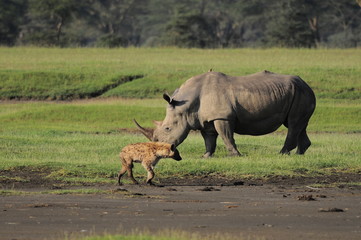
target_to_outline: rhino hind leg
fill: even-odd
[[[296,154],[304,154],[308,148],[312,144],[308,137],[306,131],[309,121],[315,109],[316,104],[316,100],[314,95],[311,89],[304,88],[296,90],[296,94],[294,97],[293,102],[288,114],[287,118],[284,123],[285,126],[288,127],[288,131],[286,139],[284,146],[281,151],[282,154],[289,154],[291,150],[296,149],[294,148],[298,147]]]
[[[306,128],[304,128],[301,132],[296,130],[290,129],[289,129],[284,146],[280,152],[282,154],[290,154],[291,151],[297,147],[297,154],[304,154],[311,144],[311,142],[308,137],[306,132]]]
[[[311,142],[308,137],[306,132],[306,128],[299,134],[298,139],[298,141],[297,154],[304,154],[311,144]]]
[[[305,152],[311,144],[311,143],[307,135],[306,130],[308,123],[310,117],[312,113],[308,115],[305,115],[301,118],[297,120],[293,120],[289,119],[287,124],[284,124],[288,129],[287,137],[286,138],[285,143],[280,153],[285,154],[290,154],[291,151],[297,147],[298,147],[296,154],[304,154]]]
[[[286,139],[283,147],[280,152],[281,154],[285,154],[289,155],[291,151],[297,147],[297,140],[299,132],[294,130],[294,129],[289,128],[288,131]]]
[[[214,120],[214,125],[217,132],[220,135],[226,146],[228,151],[231,156],[239,156],[241,155],[237,149],[234,138],[234,127],[231,121],[217,120],[215,122]]]

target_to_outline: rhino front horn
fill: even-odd
[[[151,142],[152,140],[154,130],[150,129],[146,129],[139,125],[139,124],[134,118],[133,121],[136,125],[142,134],[144,134],[146,138],[150,140]]]

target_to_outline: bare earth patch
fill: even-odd
[[[331,176],[307,177],[288,177],[276,176],[265,179],[230,179],[220,176],[203,176],[180,179],[159,179],[160,187],[150,187],[142,185],[125,185],[120,187],[115,184],[107,184],[88,186],[77,186],[48,179],[51,169],[37,169],[23,168],[0,172],[0,182],[4,194],[0,195],[0,239],[64,239],[67,235],[78,236],[109,233],[114,234],[128,233],[135,229],[145,229],[151,232],[167,229],[174,229],[209,236],[213,236],[220,233],[238,238],[251,239],[358,239],[361,234],[361,188],[354,183],[361,183],[361,176],[357,173],[352,174],[336,173]],[[77,192],[69,195],[58,191],[62,190],[73,189],[95,189],[103,191],[97,194],[81,194]],[[21,195],[5,195],[5,190],[22,191]],[[46,194],[38,193],[47,190]],[[321,184],[318,188],[315,184]]]

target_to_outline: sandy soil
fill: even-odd
[[[85,186],[80,188],[97,188],[107,191],[103,194],[39,194],[0,196],[0,239],[62,239],[70,235],[88,235],[108,233],[112,234],[129,232],[135,229],[145,229],[156,232],[165,229],[175,229],[205,235],[227,234],[248,239],[361,239],[361,187],[338,184],[332,188],[313,188],[308,185],[317,181],[330,183],[330,179],[291,179],[276,177],[264,183],[260,180],[246,181],[222,178],[203,177],[198,179],[176,181],[175,179],[162,180],[163,187],[152,187],[141,185],[125,185],[120,187],[115,185]],[[25,183],[10,183],[8,179],[1,182],[3,189],[12,188],[32,192],[36,192],[54,188],[54,183],[39,182],[30,186]],[[360,174],[346,177],[351,181],[361,180]],[[62,187],[63,189],[76,188],[72,187]],[[7,175],[3,171],[0,175]]]

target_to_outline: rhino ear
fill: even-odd
[[[168,93],[164,93],[163,96],[163,97],[171,106],[176,107],[174,106],[179,106],[184,104],[188,101],[179,101],[172,98],[174,97],[169,96],[169,94]],[[179,87],[178,90],[177,88],[173,94],[173,96],[179,91]]]
[[[164,93],[163,96],[164,99],[170,104],[172,104],[173,100],[169,95],[168,93]]]

